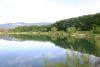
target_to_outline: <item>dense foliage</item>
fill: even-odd
[[[58,21],[53,25],[59,29],[57,30],[65,30],[66,32],[67,28],[71,27],[75,27],[77,29],[75,30],[84,31],[88,31],[93,30],[94,26],[99,26],[100,27],[100,13],[96,13],[98,14],[92,14],[94,15],[90,14],[92,15],[86,15],[73,18],[61,20],[62,21]],[[99,29],[100,29],[100,28],[99,28]]]
[[[44,32],[53,31],[72,31],[70,30],[77,31],[92,31],[94,33],[100,33],[100,13],[95,13],[97,14],[86,15],[73,18],[66,19],[58,21],[55,23],[51,25],[45,26],[26,26],[18,27],[14,29],[13,30],[13,31],[18,32],[25,32],[40,31]]]
[[[17,32],[34,32],[32,31],[36,32],[40,32],[38,31],[45,32],[50,30],[50,26],[20,26],[22,27],[17,27],[14,29],[12,29],[12,31]]]

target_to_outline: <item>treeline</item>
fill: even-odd
[[[97,14],[86,15],[73,18],[61,20],[56,22],[54,25],[58,30],[62,30],[66,31],[71,27],[72,29],[72,27],[79,31],[90,31],[95,29],[96,31],[96,26],[100,32],[100,27],[99,29],[100,25],[100,13],[95,13]]]
[[[14,29],[12,29],[12,31],[21,32],[26,32],[33,31],[31,32],[36,31],[40,31],[44,32],[53,31],[91,31],[95,33],[100,33],[100,13],[95,13],[97,14],[86,15],[73,18],[66,19],[58,21],[55,23],[51,25],[45,26],[27,26],[17,27]]]
[[[49,31],[51,26],[47,25],[49,26],[37,26],[31,25],[33,26],[20,26],[10,30],[10,31],[19,32],[37,32],[42,31],[40,32],[45,32]]]

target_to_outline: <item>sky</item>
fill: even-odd
[[[80,15],[94,14],[100,12],[100,0],[0,0],[0,24],[6,23],[10,23],[23,22],[29,23],[44,22],[51,22],[53,23],[60,20],[69,18],[73,17],[82,16]]]

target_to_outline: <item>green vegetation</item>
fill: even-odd
[[[97,28],[94,27],[98,27],[99,27],[99,31],[100,31],[100,13],[99,13],[92,15],[88,15],[76,17],[74,18],[66,19],[59,21],[58,21],[52,26],[56,26],[55,27],[59,29],[57,30],[62,30],[67,31],[65,30],[71,27],[73,27],[78,31],[91,31],[95,28],[95,31],[97,29],[98,30]],[[98,33],[98,32],[97,31],[97,33]]]
[[[64,31],[68,33],[73,33],[77,31],[81,32],[79,31],[85,31],[90,32],[95,34],[99,34],[100,32],[100,13],[98,13],[96,14],[86,15],[73,18],[66,19],[58,21],[55,23],[51,25],[45,26],[26,26],[16,27],[15,29],[11,29],[10,31],[17,32],[45,32],[54,31],[52,32],[60,31]]]
[[[9,31],[18,32],[37,32],[41,31],[42,32],[47,32],[45,31],[49,30],[49,26],[20,26],[22,27],[17,27],[14,29],[13,29]]]

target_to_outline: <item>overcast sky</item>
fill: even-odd
[[[32,23],[37,22],[54,22],[59,20],[68,18],[73,17],[74,17],[82,15],[93,14],[99,12],[100,12],[100,0],[0,0],[0,21],[1,25],[2,23],[6,23],[13,22],[11,23],[20,22],[25,22],[29,23],[27,22],[31,23],[34,22]]]

